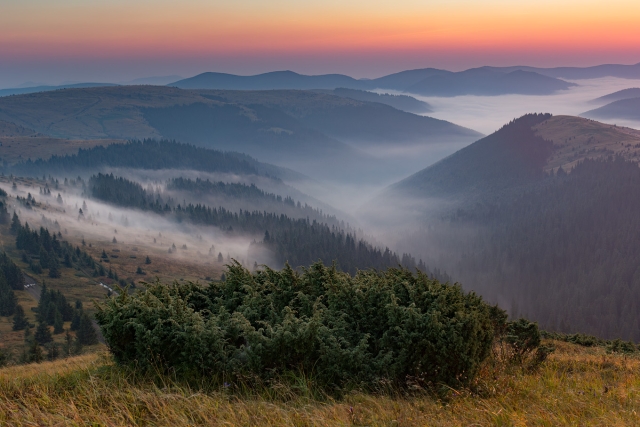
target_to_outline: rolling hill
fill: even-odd
[[[184,89],[214,89],[237,90],[261,90],[284,89],[296,89],[300,90],[311,89],[332,89],[343,87],[358,89],[363,89],[368,87],[367,81],[360,81],[348,76],[337,74],[311,76],[303,75],[290,71],[276,71],[252,76],[242,76],[224,73],[208,72],[190,78],[177,81],[168,85]]]
[[[416,115],[395,109],[386,105],[308,91],[230,91],[186,90],[170,87],[138,86],[119,86],[56,91],[0,98],[0,119],[55,138],[78,139],[119,139],[170,138],[207,147],[245,153],[274,164],[302,169],[309,175],[337,179],[366,179],[363,174],[381,170],[385,162],[365,152],[366,144],[385,145],[400,149],[405,144],[428,146],[433,143],[454,142],[459,144],[475,140],[480,134],[444,121]]]
[[[561,90],[566,90],[575,85],[558,79],[542,75],[534,72],[518,70],[510,72],[502,72],[483,67],[456,73],[434,74],[404,89],[408,93],[413,93],[425,96],[440,96],[445,97],[465,95],[493,96],[511,94],[540,95],[548,95]]]
[[[640,167],[640,132],[575,117],[532,114],[515,120],[494,133],[389,188],[374,204],[378,206],[396,207],[406,229],[395,230],[398,247],[439,265],[467,287],[508,308],[512,316],[525,316],[539,322],[543,328],[568,332],[591,333],[613,338],[640,339],[636,312],[640,289],[639,256],[636,243],[640,236]],[[412,219],[407,216],[407,206],[413,207]],[[391,213],[388,208],[384,214],[388,218]]]
[[[557,172],[560,167],[567,172],[585,159],[605,159],[609,157],[619,157],[627,161],[640,162],[640,131],[573,116],[527,115],[505,126],[498,131],[468,146],[445,159],[409,177],[392,187],[394,190],[405,191],[415,195],[455,198],[465,194],[473,197],[486,196],[485,192],[527,185]]]
[[[640,120],[640,97],[635,97],[637,98],[623,99],[619,100],[606,105],[599,108],[587,111],[581,114],[581,116],[597,119],[604,119],[611,120],[615,119]]]
[[[64,89],[83,88],[100,87],[104,87],[117,86],[116,84],[108,83],[79,83],[75,84],[52,86],[40,86],[4,89],[0,89],[0,97],[6,96],[17,95],[50,91],[60,90]]]
[[[373,92],[353,89],[339,88],[331,91],[325,91],[323,92],[338,96],[366,102],[375,102],[388,105],[396,109],[416,114],[425,114],[433,111],[432,106],[428,103],[406,95],[398,95],[383,93],[382,94]]]
[[[336,74],[313,76],[302,75],[289,71],[278,71],[252,76],[242,76],[220,73],[204,73],[191,78],[178,81],[168,86],[189,89],[254,90],[301,89],[319,89],[332,90],[340,88],[363,90],[382,89],[389,89],[430,96],[526,94],[544,95],[567,89],[575,84],[539,74],[533,71],[516,70],[507,72],[487,67],[482,67],[459,72],[453,72],[429,68],[405,71],[369,80],[357,80],[348,76]]]
[[[596,104],[605,104],[620,100],[640,97],[640,88],[628,88],[597,98],[589,102]]]
[[[509,72],[517,70],[532,71],[544,75],[556,78],[561,78],[574,80],[587,79],[592,79],[606,77],[615,77],[629,79],[640,79],[640,63],[631,65],[615,64],[605,64],[588,67],[565,67],[543,68],[524,66],[500,67],[492,67],[498,70]]]

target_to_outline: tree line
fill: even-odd
[[[277,180],[277,168],[263,164],[248,156],[240,153],[217,151],[169,140],[144,139],[132,141],[122,144],[113,144],[106,146],[99,146],[87,149],[80,149],[77,154],[60,156],[54,155],[48,159],[28,160],[5,168],[5,173],[40,176],[44,173],[53,174],[66,174],[84,170],[94,170],[104,167],[116,167],[146,169],[156,170],[161,169],[184,169],[211,172],[218,172],[268,176]]]
[[[532,185],[518,195],[462,207],[445,219],[440,227],[433,227],[428,238],[443,245],[458,260],[446,266],[465,284],[493,299],[502,298],[514,316],[523,315],[537,321],[546,329],[569,333],[581,332],[603,337],[640,341],[640,214],[640,169],[636,163],[617,158],[581,161],[569,174],[562,170]],[[447,232],[453,228],[476,230],[470,238],[454,239],[455,234]]]
[[[160,214],[171,215],[177,222],[186,221],[196,224],[215,226],[230,233],[250,234],[262,239],[254,243],[254,248],[266,248],[274,254],[278,264],[283,265],[287,262],[295,266],[308,265],[319,260],[329,264],[336,260],[341,269],[352,274],[358,270],[371,268],[380,269],[401,265],[412,269],[416,268],[433,275],[446,282],[450,280],[447,274],[438,270],[430,271],[422,261],[417,261],[409,254],[398,255],[388,249],[382,250],[338,227],[307,218],[296,219],[286,215],[262,211],[251,211],[241,210],[234,212],[221,207],[214,208],[202,204],[170,205],[168,200],[153,197],[140,185],[124,178],[111,175],[100,175],[89,180],[95,184],[88,186],[92,196],[104,201],[122,206],[152,211]]]

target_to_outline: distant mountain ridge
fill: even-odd
[[[630,65],[616,64],[605,64],[588,67],[561,67],[545,68],[525,66],[497,67],[490,67],[499,70],[508,72],[518,70],[530,71],[551,77],[558,78],[562,78],[574,80],[599,78],[606,77],[615,77],[629,79],[640,79],[640,63]]]
[[[188,90],[162,86],[117,86],[55,91],[0,98],[0,119],[58,138],[85,139],[121,139],[168,138],[216,149],[243,152],[264,161],[305,171],[308,176],[336,179],[342,177],[351,181],[364,178],[366,172],[377,171],[376,179],[396,179],[407,171],[407,162],[413,161],[409,170],[416,170],[422,163],[414,156],[394,160],[393,178],[384,178],[380,173],[382,165],[389,163],[389,158],[375,155],[363,149],[374,145],[395,151],[407,146],[422,148],[435,144],[464,144],[477,139],[482,134],[445,121],[404,112],[380,103],[361,101],[329,94],[297,90],[250,91],[206,90]]]
[[[581,116],[597,119],[613,120],[618,119],[622,119],[640,121],[640,97],[623,99],[611,103],[596,109],[587,111],[581,114]]]
[[[334,89],[340,87],[356,89],[364,89],[370,87],[366,81],[361,81],[345,75],[335,74],[308,76],[289,71],[276,71],[250,76],[243,76],[224,73],[208,72],[172,83],[167,86],[185,89],[213,89],[236,90],[256,90],[289,89],[307,90],[312,89]]]
[[[117,84],[107,83],[78,83],[76,84],[63,85],[55,86],[42,86],[28,87],[5,89],[0,89],[0,97],[14,95],[28,94],[33,93],[51,91],[65,89],[90,88],[95,87],[105,87],[118,86]]]
[[[221,73],[208,72],[169,84],[169,86],[187,89],[267,90],[288,89],[306,90],[311,89],[325,89],[332,90],[340,88],[363,90],[386,89],[429,96],[486,95],[517,94],[531,94],[544,95],[567,89],[575,84],[529,71],[516,70],[508,72],[496,70],[489,67],[482,67],[459,72],[434,69],[411,70],[369,80],[357,80],[346,75],[334,74],[312,76],[299,74],[291,71],[278,71],[251,76],[243,76]]]
[[[594,99],[589,103],[598,104],[605,104],[620,100],[640,97],[640,88],[628,88]]]
[[[407,95],[398,95],[383,93],[381,94],[373,92],[354,89],[339,88],[332,90],[316,90],[326,93],[342,97],[368,102],[375,102],[385,104],[400,110],[416,114],[425,114],[433,111],[432,106],[428,103],[417,99]]]

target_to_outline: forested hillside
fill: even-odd
[[[194,170],[206,172],[215,172],[232,173],[244,175],[260,175],[277,178],[295,175],[293,171],[260,162],[246,155],[238,153],[213,150],[168,140],[154,140],[149,139],[141,141],[131,141],[125,144],[112,144],[105,147],[100,146],[89,149],[80,149],[76,155],[54,156],[47,160],[31,160],[9,167],[6,171],[18,174],[33,174],[38,175],[45,174],[74,174],[80,172],[89,172],[105,167],[116,167],[138,169],[177,169]]]
[[[513,316],[522,315],[540,322],[541,326],[550,330],[589,333],[603,337],[640,340],[640,326],[637,315],[640,305],[640,255],[637,248],[640,240],[640,169],[633,151],[607,136],[633,136],[611,126],[583,120],[562,117],[555,121],[548,115],[527,115],[512,122],[500,130],[392,187],[386,195],[396,203],[438,200],[435,208],[416,210],[411,228],[399,243],[402,249],[416,253],[450,272],[467,287],[508,308]],[[611,150],[619,150],[620,156],[614,157]]]
[[[551,118],[551,114],[529,114],[513,121],[494,133],[464,148],[445,159],[405,179],[392,187],[389,194],[398,193],[414,197],[434,197],[457,200],[471,198],[486,197],[491,194],[495,195],[518,186],[531,183],[544,177],[543,168],[553,149],[552,143],[535,134],[531,127]]]
[[[111,175],[97,175],[89,181],[88,188],[93,197],[115,205],[151,211],[161,215],[170,215],[177,221],[188,221],[195,224],[217,227],[231,234],[240,234],[257,236],[257,240],[254,244],[256,250],[263,248],[273,253],[279,266],[287,262],[295,267],[310,264],[319,260],[329,264],[335,260],[341,270],[354,274],[356,270],[373,268],[380,269],[401,265],[411,269],[416,268],[434,275],[445,282],[449,280],[448,276],[438,270],[429,272],[424,264],[407,254],[399,256],[388,249],[382,250],[371,245],[353,234],[338,227],[306,218],[302,219],[294,219],[282,214],[277,214],[264,211],[244,211],[234,212],[221,207],[211,207],[200,204],[177,205],[171,200],[165,200],[154,194],[150,194],[137,183]]]
[[[621,160],[584,160],[569,174],[562,173],[546,179],[533,188],[500,203],[479,204],[458,211],[449,218],[450,227],[478,227],[483,231],[474,238],[452,245],[451,249],[460,251],[457,266],[452,269],[465,285],[497,298],[505,300],[514,315],[522,315],[539,321],[544,328],[569,332],[584,332],[603,337],[640,340],[640,251],[640,168],[634,163]],[[438,239],[451,239],[443,234]]]

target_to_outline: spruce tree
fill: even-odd
[[[54,325],[54,329],[53,334],[59,334],[63,332],[64,332],[63,319],[63,318],[59,310],[56,309],[55,312]]]
[[[80,327],[83,312],[81,307],[80,309],[75,309],[72,319],[70,327],[71,332],[72,331],[78,331]]]
[[[18,216],[15,211],[14,211],[11,224],[10,229],[12,233],[17,234],[18,232],[21,228],[22,227]]]
[[[34,335],[35,341],[40,344],[43,345],[53,341],[52,335],[50,331],[49,326],[44,322],[39,322],[38,326]]]
[[[61,277],[61,273],[59,268],[59,264],[56,256],[55,255],[50,258],[49,263],[49,277],[52,278],[57,278]]]
[[[8,284],[4,276],[0,270],[0,316],[10,316],[14,314],[17,302],[14,292]]]
[[[84,313],[81,318],[80,325],[79,329],[77,333],[77,337],[82,345],[93,345],[98,343],[97,335],[94,327],[88,314]]]
[[[44,360],[44,355],[42,350],[37,341],[34,340],[31,344],[27,353],[27,358],[28,362],[34,363],[39,363]]]
[[[22,306],[18,304],[15,310],[13,320],[13,331],[17,331],[25,329],[29,324],[28,320],[26,317],[25,312]]]
[[[56,359],[60,356],[60,350],[58,344],[52,342],[48,345],[46,346],[47,352],[47,358],[50,362]]]
[[[24,339],[25,343],[27,343],[31,341],[33,337],[32,336],[31,329],[30,325],[27,325],[24,330]]]

